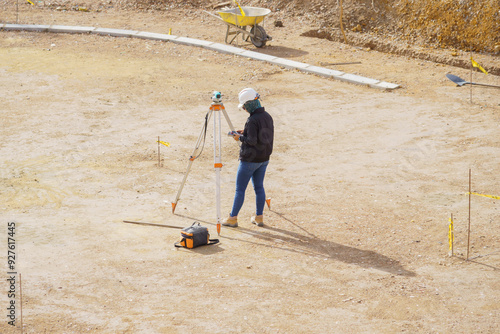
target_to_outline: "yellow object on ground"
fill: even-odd
[[[168,147],[170,146],[170,143],[162,141],[157,141],[157,142],[162,144]]]
[[[479,64],[471,57],[472,66],[478,68],[484,73],[487,74],[489,73]]]
[[[472,192],[470,194],[484,197],[495,199],[500,199],[500,196],[491,195],[483,194]],[[466,193],[468,194],[470,193]]]

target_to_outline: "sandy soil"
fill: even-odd
[[[469,79],[467,70],[299,36],[312,28],[297,18],[284,21],[284,27],[265,26],[274,41],[261,52],[315,64],[326,62],[362,62],[333,68],[402,85],[391,93],[344,83],[210,51],[167,43],[103,36],[0,32],[0,75],[2,126],[0,137],[0,187],[3,260],[7,269],[7,223],[16,222],[16,269],[22,276],[24,333],[399,333],[496,333],[500,326],[499,201],[473,195],[469,262],[467,257],[468,171],[472,168],[472,190],[482,194],[500,195],[500,97],[498,89],[474,87],[471,104],[469,87],[457,87],[444,76],[448,72]],[[272,200],[263,229],[249,223],[254,207],[254,195],[250,186],[237,229],[222,228],[219,245],[187,250],[173,248],[180,235],[178,229],[122,223],[129,220],[186,227],[194,221],[202,222],[216,238],[212,130],[210,125],[204,153],[194,164],[174,216],[169,203],[174,199],[215,90],[222,90],[229,117],[241,129],[247,116],[237,109],[237,92],[248,86],[256,88],[276,123],[275,148],[266,179],[266,193]],[[28,11],[23,12],[26,23],[83,25],[160,32],[222,42],[226,27],[199,11],[173,10],[165,13]],[[222,211],[228,213],[232,204],[238,147],[231,138],[223,137]],[[448,257],[448,219],[453,212],[455,223],[455,257]],[[474,72],[474,81],[500,85],[500,77]],[[157,136],[172,145],[161,149],[162,167],[157,166]],[[8,325],[5,315],[0,325],[1,333],[19,333],[21,328]],[[5,313],[9,301],[5,278],[0,302]],[[239,42],[241,46],[255,50],[252,45]]]

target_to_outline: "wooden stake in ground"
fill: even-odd
[[[344,43],[348,44],[347,43],[347,40],[344,29],[343,24],[343,0],[340,0],[340,26],[344,39]]]
[[[470,234],[471,216],[471,169],[469,169],[469,193],[468,191],[469,196],[468,215],[468,231],[467,250],[467,254],[466,259],[468,262],[469,256],[469,252],[470,238]]]
[[[162,166],[161,161],[161,155],[160,150],[161,144],[166,146],[167,147],[171,146],[169,142],[165,142],[160,140],[160,136],[158,136],[158,141],[157,139],[158,145],[158,167],[160,167]]]
[[[157,140],[158,144],[158,167],[161,167],[160,149],[160,144],[161,146],[160,140],[160,136],[158,136],[158,142]]]
[[[472,50],[472,45],[471,47],[470,55],[471,59],[471,65],[470,69],[471,67],[470,74],[470,82],[473,82],[473,71],[472,58],[473,60],[472,55],[473,57]],[[470,85],[470,102],[472,105],[472,85]]]
[[[451,214],[449,228],[449,256],[453,256],[454,254],[454,229],[453,214]]]

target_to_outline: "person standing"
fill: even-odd
[[[256,196],[256,215],[251,217],[251,223],[261,226],[264,224],[263,217],[263,212],[266,198],[264,186],[264,179],[269,160],[273,150],[274,130],[273,118],[261,105],[260,100],[260,96],[253,88],[245,88],[239,94],[239,109],[245,110],[249,115],[245,124],[244,130],[240,130],[233,133],[234,140],[242,142],[239,157],[240,162],[238,168],[236,178],[236,187],[233,205],[229,217],[223,220],[223,226],[238,227],[238,221],[237,216],[244,202],[246,188],[251,178]]]

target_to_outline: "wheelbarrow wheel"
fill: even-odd
[[[266,45],[267,39],[267,35],[263,27],[256,25],[255,25],[251,28],[250,33],[256,37],[251,37],[251,40],[252,44],[258,48],[260,48]]]

